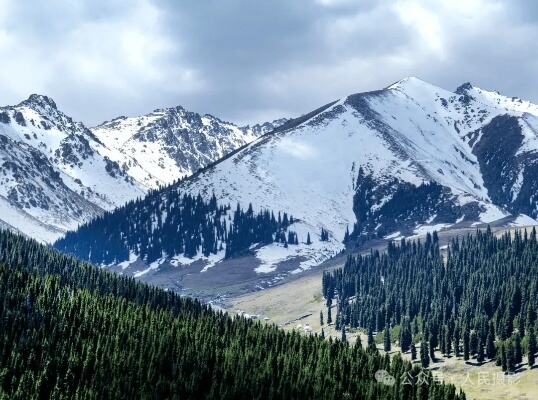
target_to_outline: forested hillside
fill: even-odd
[[[184,399],[288,399],[299,398],[334,399],[351,398],[374,399],[464,399],[464,394],[455,394],[454,386],[443,386],[432,380],[426,385],[405,385],[401,378],[407,371],[416,378],[421,370],[398,357],[393,359],[345,342],[324,340],[316,336],[306,337],[294,332],[286,333],[276,327],[241,318],[233,319],[196,301],[101,270],[14,234],[0,231],[0,390],[0,398],[21,399],[103,399],[165,398]],[[375,371],[383,369],[396,378],[392,386],[374,380]]]
[[[402,240],[399,245],[390,244],[386,253],[373,252],[365,256],[350,257],[343,268],[323,275],[323,291],[329,307],[336,301],[337,311],[334,317],[338,328],[347,326],[367,328],[371,341],[375,332],[384,332],[386,350],[391,348],[393,333],[397,334],[399,344],[405,353],[420,342],[422,365],[427,366],[437,349],[447,356],[461,354],[466,361],[474,357],[479,364],[486,359],[495,359],[504,371],[514,372],[527,354],[527,363],[532,366],[535,358],[538,302],[538,245],[535,231],[495,237],[489,229],[475,235],[453,240],[448,247],[446,256],[440,251],[437,234],[428,235],[425,242]]]
[[[147,263],[151,263],[163,257],[171,257],[181,255],[191,258],[201,253],[205,257],[223,251],[226,258],[249,249],[253,243],[269,244],[274,241],[292,245],[297,243],[296,234],[292,231],[287,231],[288,226],[293,223],[293,217],[286,214],[275,214],[267,210],[255,213],[250,204],[245,212],[238,203],[233,213],[230,206],[218,205],[214,195],[207,202],[200,196],[192,196],[180,193],[176,188],[172,187],[165,192],[151,191],[146,198],[132,201],[110,213],[105,214],[83,225],[76,232],[68,232],[65,237],[57,241],[54,246],[60,250],[96,264],[118,263],[130,259],[130,253],[134,254]]]

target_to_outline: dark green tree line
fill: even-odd
[[[151,192],[143,199],[134,200],[83,225],[73,232],[69,232],[54,244],[57,249],[96,264],[105,264],[118,263],[129,259],[130,253],[134,253],[149,264],[165,256],[184,255],[191,258],[201,253],[206,257],[223,249],[227,258],[248,250],[251,245],[256,243],[265,244],[280,242],[286,245],[297,245],[299,241],[296,232],[286,230],[295,221],[285,213],[276,215],[267,209],[256,213],[250,204],[245,212],[238,203],[233,213],[229,206],[218,205],[214,194],[208,202],[200,196],[182,195],[176,188],[163,192]]]
[[[434,382],[415,391],[402,386],[402,376],[407,373],[415,377],[421,372],[399,357],[393,359],[338,340],[324,340],[316,336],[305,336],[243,318],[232,318],[196,301],[107,272],[12,233],[0,231],[0,360],[0,398],[19,399],[297,399],[311,398],[322,399],[360,398],[365,399],[464,399],[464,394],[456,394],[454,386]],[[394,387],[374,380],[375,372],[384,369],[396,378]]]
[[[386,254],[373,250],[370,254],[348,258],[345,267],[323,274],[323,293],[330,305],[335,298],[340,326],[360,327],[380,333],[388,325],[400,325],[400,344],[404,352],[409,349],[411,338],[411,326],[420,326],[422,341],[426,340],[430,349],[430,358],[434,359],[434,349],[446,355],[459,355],[462,349],[464,359],[476,358],[478,362],[503,356],[508,361],[505,370],[514,370],[522,361],[522,354],[531,352],[529,362],[534,360],[537,324],[536,311],[538,307],[538,245],[535,229],[530,232],[518,232],[497,237],[489,230],[451,241],[445,255],[440,251],[437,234],[427,235],[425,241],[403,241],[398,245],[390,242]],[[523,349],[523,337],[527,345]]]

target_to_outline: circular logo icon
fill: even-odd
[[[385,370],[377,370],[374,376],[376,380],[377,381],[381,383],[389,386],[393,386],[394,385],[396,381],[394,377],[389,373]]]

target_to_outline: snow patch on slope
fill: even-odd
[[[518,227],[533,226],[538,225],[538,221],[524,214],[521,214],[517,216],[517,217],[514,221],[510,223],[510,226]]]
[[[299,259],[299,266],[291,273],[298,273],[309,269],[335,256],[345,248],[341,241],[331,238],[326,242],[320,240],[320,236],[312,233],[314,227],[302,222],[296,222],[287,229],[297,233],[299,244],[286,247],[280,243],[274,243],[262,247],[254,252],[256,257],[261,263],[254,271],[260,274],[273,272],[277,270],[279,264],[289,260]],[[310,234],[311,240],[311,244],[306,244],[308,234]]]

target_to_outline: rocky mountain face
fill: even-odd
[[[325,261],[349,246],[373,239],[389,240],[415,236],[434,230],[469,228],[490,223],[519,225],[534,224],[537,217],[538,106],[516,98],[510,98],[465,84],[452,93],[415,78],[406,78],[381,90],[350,95],[321,107],[297,119],[286,121],[272,131],[183,181],[175,184],[132,206],[129,216],[124,217],[133,228],[151,223],[165,226],[170,210],[179,209],[171,200],[181,194],[200,195],[208,201],[215,197],[221,205],[252,204],[253,211],[270,210],[275,215],[279,212],[295,216],[284,235],[293,237],[292,246],[279,232],[272,242],[249,246],[243,251],[242,261],[235,261],[236,269],[224,258],[225,250],[222,246],[208,257],[200,252],[194,257],[160,251],[159,260],[149,263],[134,250],[126,260],[118,260],[115,264],[121,271],[165,286],[173,282],[173,288],[195,285],[193,270],[213,285],[229,277],[231,282],[254,279],[278,281],[285,274],[301,272]],[[201,130],[211,122],[197,122]],[[147,137],[146,129],[142,127],[140,137]],[[100,246],[92,236],[92,246]],[[69,240],[77,242],[76,232]],[[136,220],[143,213],[145,220]],[[91,228],[99,230],[98,223]]]
[[[286,118],[253,126],[240,127],[207,114],[203,115],[188,111],[180,106],[173,108],[159,109],[147,115],[136,117],[120,117],[91,129],[97,138],[120,155],[116,160],[134,177],[152,187],[169,184],[177,180],[191,175],[203,167],[221,158],[232,151],[250,142],[286,122]],[[140,171],[133,170],[130,162],[133,158],[137,160],[138,164],[147,175],[140,176]]]
[[[33,95],[18,105],[0,108],[0,218],[4,225],[43,241],[51,240],[70,229],[75,229],[80,222],[94,217],[137,195],[141,196],[145,193],[130,176],[115,162],[110,158],[110,152],[83,124],[76,122],[57,109],[53,100],[45,96]]]
[[[80,224],[115,208],[134,198],[144,196],[147,191],[181,178],[218,159],[230,151],[247,143],[270,128],[264,125],[255,129],[238,127],[210,116],[202,116],[187,111],[180,107],[157,111],[147,116],[131,118],[118,118],[92,130],[73,120],[58,109],[54,101],[48,97],[34,94],[17,106],[0,107],[0,227],[16,230],[41,241],[53,241],[68,230],[73,230]]]

